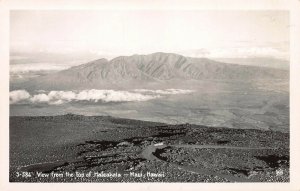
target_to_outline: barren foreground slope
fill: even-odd
[[[185,182],[285,182],[289,181],[289,134],[275,131],[265,131],[250,129],[243,129],[215,128],[188,124],[174,125],[117,118],[105,116],[85,116],[69,114],[61,116],[10,117],[10,182],[64,182]]]

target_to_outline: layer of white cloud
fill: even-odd
[[[210,48],[206,48],[190,50],[182,51],[177,51],[176,53],[191,57],[197,57],[218,58],[238,58],[257,57],[271,57],[284,59],[288,59],[289,57],[289,52],[286,50],[282,50],[282,48],[278,48],[266,46],[250,46],[248,47],[230,47]]]
[[[14,74],[17,73],[35,72],[42,71],[54,71],[63,70],[68,68],[71,66],[61,64],[47,63],[29,63],[25,64],[11,64],[10,67],[10,72]]]
[[[16,91],[12,91],[9,93],[10,103],[13,104],[24,100],[28,100],[26,99],[30,98],[30,94],[25,90],[14,90]]]
[[[170,94],[168,95],[172,94],[170,95],[174,94],[172,95],[177,94],[188,94],[194,92],[194,90],[188,90],[178,89],[174,89],[158,90],[142,89],[137,89],[133,90],[136,92],[147,93],[159,94],[167,95]]]
[[[58,105],[74,101],[81,101],[100,102],[98,101],[105,102],[124,102],[143,101],[147,101],[153,99],[159,98],[166,95],[184,94],[188,94],[193,92],[192,90],[174,89],[158,90],[140,89],[136,89],[132,91],[126,91],[106,90],[102,90],[90,89],[92,90],[72,91],[51,91],[47,93],[46,91],[42,90],[37,91],[37,94],[31,95],[25,90],[18,90],[10,92],[10,103],[15,104],[19,102],[34,103],[45,103],[51,105]]]
[[[43,103],[48,103],[50,100],[49,96],[45,94],[39,94],[35,95],[31,98],[30,99],[31,102],[36,103],[36,102]]]

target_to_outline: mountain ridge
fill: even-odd
[[[63,89],[65,88],[72,89],[80,87],[98,87],[129,86],[136,84],[163,83],[173,81],[185,81],[192,80],[196,81],[203,80],[240,80],[263,79],[288,79],[289,75],[288,71],[272,68],[223,63],[205,58],[198,58],[186,57],[178,54],[170,53],[157,52],[152,54],[144,55],[120,56],[109,60],[102,58],[64,70],[49,74],[45,76],[38,77],[22,85],[31,89]]]

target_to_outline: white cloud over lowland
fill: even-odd
[[[65,103],[82,101],[95,102],[129,102],[146,101],[159,98],[167,95],[184,94],[188,94],[194,92],[193,90],[174,89],[158,90],[140,89],[136,89],[132,91],[105,90],[89,89],[91,90],[73,91],[51,91],[47,93],[46,91],[42,90],[37,91],[37,94],[30,95],[26,90],[16,90],[10,92],[10,104],[25,103],[30,103],[34,104],[45,103],[51,105],[59,105]]]
[[[168,95],[169,94],[186,94],[194,92],[194,90],[190,90],[178,89],[174,89],[158,90],[142,89],[136,89],[133,91],[138,92],[147,93],[162,94]]]
[[[28,63],[24,64],[11,64],[10,67],[10,72],[14,74],[21,73],[31,72],[46,71],[57,71],[66,69],[70,67],[71,66],[61,64],[49,63]]]
[[[28,100],[26,99],[30,98],[30,94],[25,90],[14,90],[16,91],[12,91],[9,93],[10,103],[13,104],[24,100]]]

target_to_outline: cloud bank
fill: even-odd
[[[186,56],[193,57],[197,57],[218,58],[238,58],[265,57],[269,57],[289,60],[289,55],[288,46],[284,45],[278,46],[257,46],[235,47],[226,47],[208,48],[194,49],[182,51],[176,51],[176,53]]]
[[[174,89],[158,90],[142,89],[137,89],[133,90],[136,92],[147,93],[159,94],[168,95],[183,94],[188,94],[194,92],[194,90],[188,90],[178,89]]]
[[[45,103],[51,105],[59,105],[64,103],[73,102],[83,101],[96,102],[125,102],[142,101],[146,101],[168,95],[183,94],[188,94],[194,92],[191,90],[174,89],[158,90],[140,89],[136,89],[132,91],[126,91],[106,90],[102,90],[90,89],[92,90],[74,91],[51,91],[47,93],[46,91],[42,90],[37,91],[37,94],[31,95],[25,90],[16,90],[10,92],[10,104],[25,103],[32,103],[36,104],[41,103]]]
[[[16,91],[12,91],[9,93],[10,103],[13,104],[24,100],[28,100],[26,99],[30,98],[30,94],[25,90],[14,90]]]
[[[14,74],[19,73],[35,72],[44,71],[57,71],[66,69],[70,67],[70,66],[62,64],[46,63],[29,63],[25,64],[11,64],[10,67],[10,72]]]

